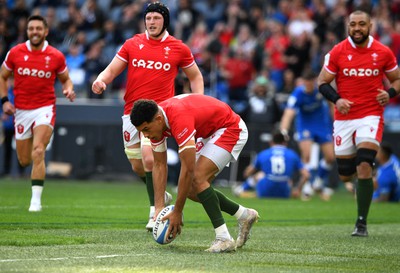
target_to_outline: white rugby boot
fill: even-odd
[[[248,208],[244,214],[246,215],[241,216],[238,220],[238,225],[239,229],[237,238],[236,243],[237,248],[241,248],[246,242],[249,238],[250,236],[250,232],[253,225],[253,224],[257,222],[259,218],[258,212],[256,210]]]
[[[211,247],[205,250],[206,252],[217,253],[229,252],[236,251],[236,245],[234,240],[232,237],[229,239],[215,239],[212,244]]]

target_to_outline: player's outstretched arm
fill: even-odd
[[[112,82],[126,67],[127,63],[123,61],[116,57],[114,57],[110,64],[101,72],[93,83],[92,86],[92,92],[96,94],[102,94],[106,89],[108,84]]]

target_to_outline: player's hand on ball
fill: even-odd
[[[107,85],[102,81],[96,79],[93,83],[92,86],[92,91],[96,94],[102,94],[105,89],[106,89]]]
[[[181,234],[181,228],[183,225],[183,214],[180,212],[175,211],[173,210],[172,212],[164,217],[163,220],[165,220],[169,219],[169,227],[168,231],[169,237],[174,238],[178,235]]]

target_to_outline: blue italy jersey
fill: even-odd
[[[311,139],[318,143],[332,142],[332,126],[333,122],[330,113],[329,105],[320,93],[316,87],[312,93],[305,93],[305,86],[298,86],[293,91],[288,100],[286,107],[296,110],[296,114],[295,125],[298,136],[298,140]]]
[[[298,154],[294,151],[284,146],[276,145],[259,153],[254,163],[255,168],[264,172],[266,176],[258,182],[256,189],[258,197],[269,197],[286,198],[290,197],[291,187],[290,183],[289,183],[296,171],[298,171],[303,168],[303,165]]]
[[[381,194],[389,194],[389,201],[394,202],[398,202],[400,199],[400,163],[396,156],[392,155],[388,162],[380,166],[377,170],[377,182],[378,186],[373,195],[373,199],[378,199]]]

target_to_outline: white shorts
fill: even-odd
[[[224,137],[225,128],[220,129],[215,132],[212,136],[206,139],[200,138],[197,139],[196,148],[196,160],[202,155],[213,161],[218,168],[220,173],[224,167],[229,165],[230,162],[235,162],[238,158],[246,143],[248,139],[248,131],[246,126],[243,120],[240,120],[239,126],[242,130],[236,143],[231,146],[231,152],[215,144],[219,140]]]
[[[54,129],[55,119],[56,115],[55,113],[55,109],[54,105],[46,106],[31,110],[16,109],[15,118],[15,140],[22,140],[32,138],[33,132],[33,128],[39,125],[46,125]]]
[[[150,140],[149,139],[144,137],[143,135],[139,136],[139,133],[136,128],[131,122],[130,117],[130,115],[123,115],[122,118],[122,127],[123,135],[124,147],[128,147],[141,142],[142,147],[144,145],[151,146]]]
[[[336,120],[334,123],[334,130],[333,137],[334,135],[335,155],[351,155],[355,154],[357,149],[357,145],[363,142],[371,142],[379,145],[382,139],[383,131],[383,118],[379,116],[368,116],[360,119],[346,120]]]

